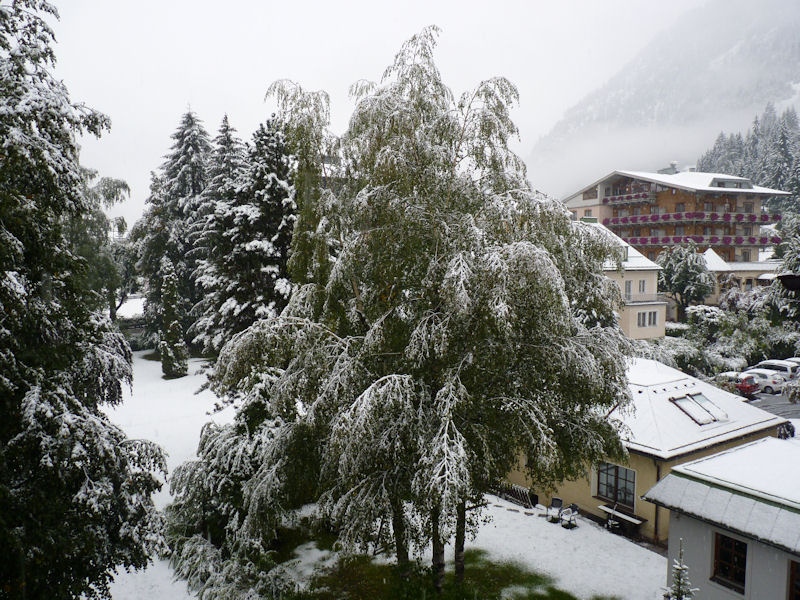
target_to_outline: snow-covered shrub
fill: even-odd
[[[691,326],[686,323],[681,323],[669,321],[665,323],[665,335],[672,337],[680,337],[684,336],[687,332],[691,330]]]

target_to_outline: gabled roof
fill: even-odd
[[[567,201],[597,186],[608,179],[617,176],[628,177],[673,188],[694,192],[736,193],[753,194],[771,196],[790,196],[789,192],[753,185],[749,179],[741,177],[718,173],[690,172],[681,172],[673,174],[665,174],[640,171],[616,170],[601,178],[564,199]],[[730,187],[720,187],[721,183],[741,184],[742,188]]]
[[[632,399],[632,410],[615,409],[611,414],[621,420],[627,426],[625,445],[631,450],[665,460],[694,452],[711,446],[783,424],[786,420],[746,403],[742,398],[654,360],[635,358],[629,361],[628,371],[629,389]]]
[[[715,252],[712,248],[708,248],[702,255],[705,261],[707,269],[712,272],[727,272],[731,270],[730,265]]]
[[[800,440],[763,439],[672,468],[672,472],[644,495],[645,499],[660,505],[719,525],[793,553],[800,554]]]
[[[624,252],[624,259],[621,263],[623,270],[628,271],[628,270],[637,271],[661,270],[660,266],[648,258],[605,226],[595,221],[582,221],[587,224],[603,232],[616,244],[622,248]],[[617,266],[612,261],[604,265],[604,270],[616,270]]]

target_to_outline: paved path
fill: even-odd
[[[776,395],[764,394],[757,394],[757,398],[750,402],[751,404],[779,416],[790,419],[800,419],[800,403],[790,403],[783,394]]]

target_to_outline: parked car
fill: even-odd
[[[800,357],[792,357],[784,359],[786,361],[792,362],[796,364],[800,365]]]
[[[738,376],[735,384],[735,388],[738,393],[746,398],[752,399],[759,390],[760,388],[759,384],[756,379],[756,376],[747,373],[743,373]]]
[[[779,373],[773,370],[762,368],[751,368],[742,373],[742,375],[752,375],[755,379],[759,387],[760,391],[771,394],[780,393],[783,389],[786,379]]]
[[[796,379],[800,370],[800,365],[793,362],[784,360],[771,359],[762,361],[752,367],[748,368],[747,371],[748,371],[754,368],[766,369],[776,371],[783,375],[786,380],[792,379]]]
[[[714,381],[718,387],[727,391],[734,393],[736,392],[735,386],[739,377],[740,373],[735,371],[730,371],[726,372],[720,373],[714,377]]]

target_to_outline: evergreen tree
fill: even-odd
[[[317,192],[318,225],[302,259],[308,283],[297,287],[279,318],[259,321],[225,345],[214,370],[212,388],[239,403],[238,419],[247,424],[250,439],[262,439],[268,427],[273,434],[257,471],[242,484],[244,521],[237,530],[238,540],[265,538],[298,480],[288,475],[299,464],[307,465],[323,510],[337,523],[344,544],[361,548],[390,539],[403,572],[408,568],[409,547],[431,543],[437,586],[441,588],[446,540],[456,536],[456,558],[463,574],[463,540],[479,515],[465,506],[516,465],[522,451],[532,478],[543,484],[584,472],[585,463],[622,452],[616,429],[603,415],[626,396],[624,357],[629,348],[614,319],[620,293],[601,271],[615,249],[596,227],[572,222],[561,204],[529,190],[522,163],[507,147],[516,130],[508,114],[517,92],[505,78],[489,79],[456,100],[441,79],[432,57],[438,31],[431,27],[405,44],[380,83],[355,85],[358,103],[342,145],[345,174],[338,189]],[[299,94],[302,108],[278,115],[290,124],[325,122],[324,116],[303,120],[313,102]],[[321,281],[316,278],[319,247],[332,251],[330,270]],[[387,514],[393,528],[380,527]]]
[[[688,568],[683,561],[683,541],[681,537],[679,544],[679,556],[674,562],[672,570],[672,585],[665,590],[664,600],[693,600],[695,593],[700,590],[697,588],[692,588],[688,576]]]
[[[188,370],[188,353],[181,324],[182,320],[180,315],[181,305],[178,295],[178,282],[174,267],[168,257],[163,257],[161,270],[162,276],[162,288],[161,292],[162,310],[161,322],[162,328],[158,335],[160,339],[158,348],[163,372],[165,377],[180,377],[186,375]]]
[[[161,291],[164,274],[161,270],[163,256],[169,258],[177,274],[178,296],[183,317],[182,327],[185,332],[191,324],[190,310],[199,300],[193,277],[198,257],[193,248],[190,232],[199,228],[193,223],[199,218],[200,196],[207,182],[206,167],[207,155],[210,149],[209,137],[196,115],[190,111],[184,114],[176,131],[172,136],[174,143],[158,173],[152,174],[150,195],[147,200],[148,208],[132,232],[139,255],[138,267],[147,280],[145,314],[148,330],[152,337],[161,329]]]
[[[84,133],[98,135],[110,125],[106,117],[71,100],[65,86],[51,76],[54,65],[53,33],[46,21],[57,16],[56,8],[44,0],[20,0],[0,6],[0,98],[0,308],[0,462],[0,578],[3,597],[37,599],[106,598],[115,568],[139,568],[147,565],[149,552],[159,543],[159,519],[150,495],[161,486],[155,472],[166,469],[162,451],[150,442],[129,439],[109,421],[102,407],[122,402],[122,383],[131,381],[131,352],[124,339],[99,312],[104,300],[87,286],[87,265],[68,236],[75,220],[87,219],[100,208],[95,197],[86,193],[84,171],[79,167],[76,137]]]
[[[701,303],[714,291],[714,283],[713,276],[708,270],[703,256],[698,251],[693,241],[684,246],[678,245],[663,251],[659,254],[656,261],[661,267],[659,274],[659,290],[665,293],[675,301],[678,309],[678,321],[683,322],[686,316],[686,309],[690,304]]]
[[[208,258],[198,267],[197,280],[206,294],[195,309],[198,319],[194,327],[197,342],[202,342],[206,351],[215,353],[235,334],[245,329],[261,318],[274,317],[285,305],[290,289],[286,265],[295,217],[294,191],[291,180],[291,159],[287,151],[284,134],[273,119],[257,129],[245,160],[228,124],[224,121],[211,162],[212,172],[217,174],[207,195],[219,196],[213,216],[206,220],[207,228],[204,238],[219,239],[219,243],[209,244]]]

